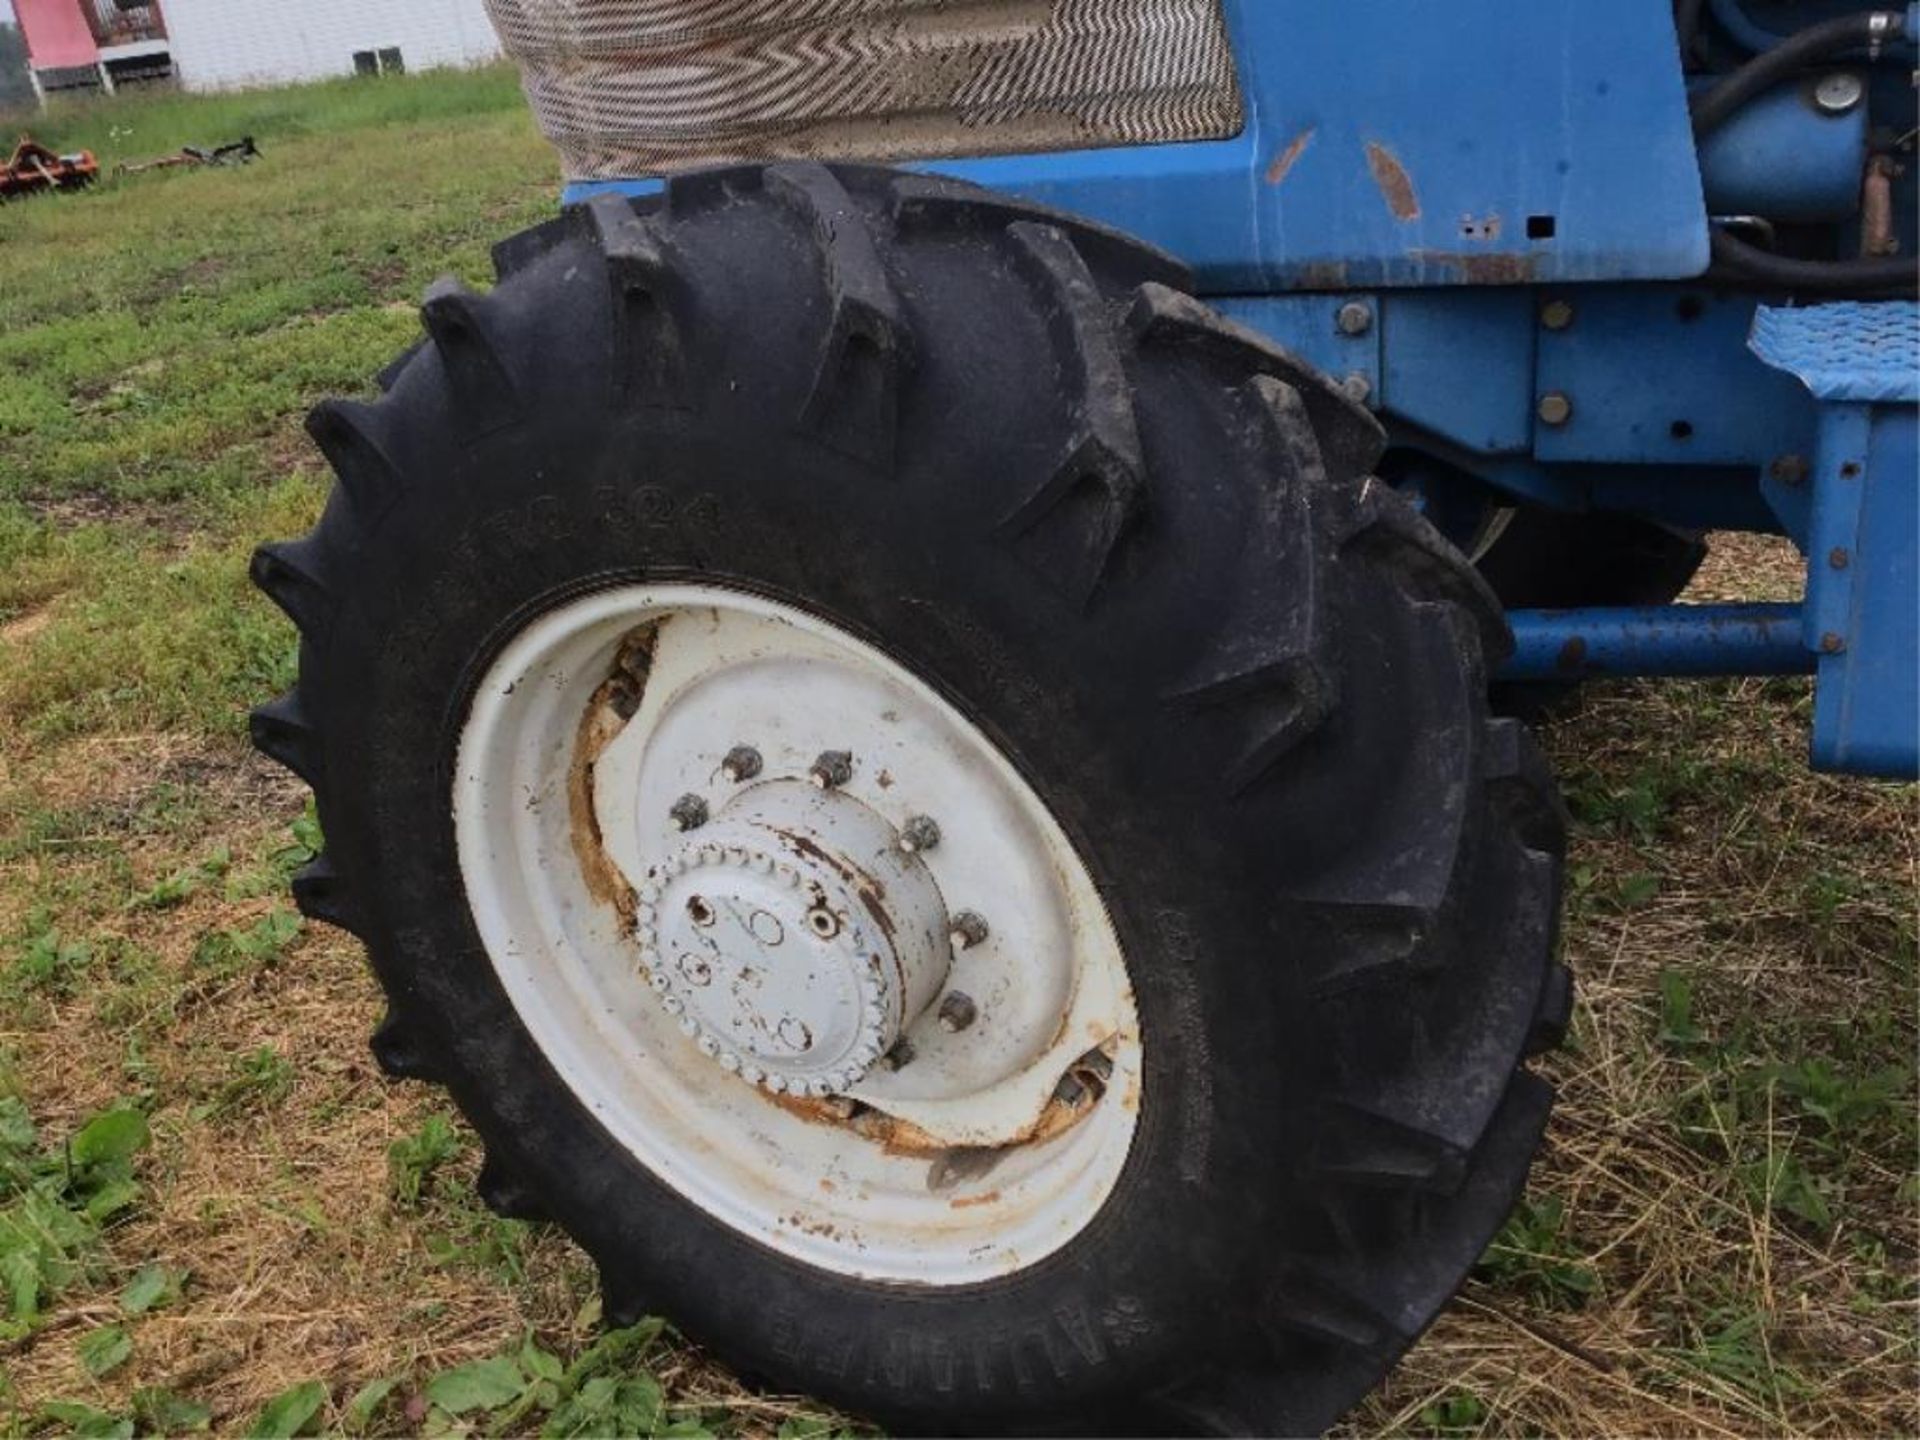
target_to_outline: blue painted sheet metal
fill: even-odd
[[[1715,215],[1763,215],[1779,223],[1843,222],[1857,213],[1867,150],[1868,107],[1863,104],[1837,116],[1822,111],[1813,101],[1813,84],[1797,79],[1751,102],[1706,140],[1699,156],[1707,207]]]
[[[1471,290],[1397,291],[1383,298],[1381,407],[1395,417],[1466,450],[1485,455],[1520,455],[1530,450],[1532,438],[1532,387],[1536,318],[1536,298],[1525,289]]]
[[[1749,343],[1755,354],[1766,364],[1797,377],[1813,395],[1823,400],[1912,404],[1920,401],[1920,302],[1905,301],[1835,302],[1794,309],[1760,306],[1753,318]]]
[[[1347,288],[1689,276],[1707,264],[1705,210],[1667,0],[1530,0],[1452,0],[1444,6],[1417,0],[1227,0],[1249,118],[1248,131],[1232,143],[974,162],[940,167],[1120,223],[1194,261],[1206,289]],[[1201,155],[1232,152],[1230,164],[1201,166]]]
[[[1920,452],[1915,448],[1920,414],[1910,407],[1833,404],[1824,409],[1809,548],[1808,641],[1820,650],[1813,732],[1813,760],[1817,768],[1907,778],[1920,774],[1920,544]]]
[[[1188,259],[1206,293],[1682,277],[1700,274],[1707,262],[1706,216],[1668,1],[1430,0],[1225,0],[1249,122],[1232,140],[950,161],[927,165],[1121,226]]]
[[[1732,674],[1799,674],[1813,670],[1814,658],[1803,645],[1800,607],[1791,603],[1603,608],[1557,611],[1513,611],[1509,616],[1516,640],[1515,652],[1501,671],[1501,678],[1519,680],[1568,680],[1607,675],[1706,676]]]
[[[1571,403],[1571,416],[1563,425],[1535,424],[1534,452],[1541,461],[1605,462],[1678,466],[1741,463],[1761,466],[1786,452],[1803,451],[1813,438],[1814,406],[1803,387],[1749,355],[1743,342],[1752,322],[1753,299],[1689,287],[1610,287],[1572,291],[1557,296],[1571,307],[1572,322],[1561,330],[1540,330],[1535,384],[1539,395],[1559,394]]]
[[[1797,379],[1819,398],[1817,441],[1804,474],[1769,474],[1764,487],[1782,513],[1796,513],[1809,563],[1805,643],[1818,658],[1812,758],[1818,768],[1903,777],[1920,773],[1920,455],[1915,444],[1920,418],[1920,305],[1907,300],[1869,303],[1838,302],[1793,309],[1759,308],[1752,327],[1751,348],[1762,361]]]

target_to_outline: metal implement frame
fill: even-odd
[[[1913,437],[1920,326],[1912,301],[1827,307],[1799,344],[1842,377],[1809,380],[1806,354],[1785,362],[1759,338],[1778,304],[1706,283],[1713,217],[1769,197],[1783,216],[1837,215],[1865,154],[1868,82],[1849,108],[1817,103],[1811,88],[1779,87],[1699,146],[1668,0],[1455,1],[1357,0],[1326,8],[1271,0],[1224,0],[1247,123],[1232,139],[918,163],[1117,226],[1182,256],[1211,303],[1334,375],[1381,417],[1394,444],[1442,462],[1496,499],[1569,511],[1624,510],[1674,527],[1784,533],[1813,559],[1802,605],[1514,613],[1513,679],[1581,674],[1710,675],[1813,673],[1817,678],[1813,759],[1822,768],[1911,775],[1920,761],[1920,651]],[[569,201],[606,188],[638,193],[658,183],[639,179],[568,187]]]

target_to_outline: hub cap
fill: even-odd
[[[822,1097],[851,1090],[934,998],[948,971],[945,907],[927,866],[901,848],[899,834],[882,817],[847,795],[783,779],[746,792],[639,891],[638,940],[653,990],[702,1053],[768,1091]]]
[[[971,1283],[1024,1269],[1069,1242],[1107,1202],[1128,1155],[1141,1101],[1142,1048],[1123,956],[1087,867],[1038,797],[981,731],[908,670],[834,626],[795,608],[715,585],[633,586],[581,595],[537,617],[513,637],[478,682],[460,735],[452,797],[460,870],[478,935],[522,1025],[581,1104],[636,1160],[702,1210],[762,1243],[837,1274],[926,1285]]]

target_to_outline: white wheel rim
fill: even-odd
[[[1135,1129],[1143,1073],[1137,1018],[1119,941],[1085,866],[1039,798],[974,724],[890,658],[813,615],[748,593],[710,585],[630,585],[593,592],[540,615],[513,638],[478,683],[460,739],[452,794],[461,876],[480,937],[517,1015],[562,1080],[626,1150],[688,1200],[745,1235],[811,1265],[858,1278],[954,1286],[1011,1274],[1060,1249],[1100,1211],[1119,1178]],[[808,775],[820,755],[850,754],[851,774]]]

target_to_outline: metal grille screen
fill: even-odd
[[[715,163],[795,156],[838,159],[920,158],[1221,138],[1237,133],[1243,116],[1220,0],[486,0],[503,42],[519,62],[534,113],[574,180],[644,175]]]

